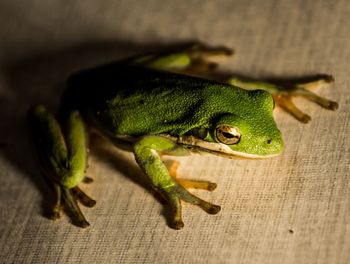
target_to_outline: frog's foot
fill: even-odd
[[[169,203],[172,209],[173,214],[171,219],[170,226],[175,229],[179,229],[183,228],[184,224],[182,219],[181,200],[199,206],[201,209],[210,214],[216,214],[220,211],[221,207],[205,201],[190,193],[182,186],[177,184],[167,188],[163,188],[162,193],[164,197]]]
[[[95,206],[96,205],[96,201],[90,197],[77,186],[73,188],[72,187],[71,191],[75,199],[79,201],[79,202],[85,206],[90,208]]]
[[[333,111],[338,108],[338,103],[337,103],[326,98],[320,96],[309,90],[329,85],[334,82],[334,78],[329,75],[320,75],[315,78],[311,81],[299,83],[299,82],[283,84],[271,82],[250,81],[244,80],[237,78],[231,78],[229,81],[230,84],[249,90],[256,90],[258,89],[267,91],[272,94],[275,100],[275,103],[294,116],[295,118],[304,123],[308,123],[311,119],[311,117],[303,112],[293,103],[292,98],[297,96],[305,98],[316,103],[322,107]]]
[[[217,47],[210,47],[205,45],[201,43],[195,43],[189,47],[186,51],[190,59],[190,64],[181,72],[187,74],[197,74],[206,73],[216,68],[217,68],[219,62],[233,55],[234,51],[233,50],[223,46]]]
[[[338,107],[338,103],[325,98],[318,95],[309,90],[321,87],[328,85],[334,81],[333,76],[322,76],[316,80],[309,82],[296,84],[290,88],[288,87],[283,89],[283,88],[273,94],[276,103],[300,121],[304,123],[308,123],[311,119],[311,117],[303,112],[295,106],[291,99],[292,97],[296,96],[300,96],[305,98],[316,103],[322,107],[329,110],[336,110]]]
[[[84,205],[90,207],[95,206],[95,201],[86,195],[77,185],[86,179],[85,174],[87,153],[85,133],[84,125],[79,113],[75,111],[73,111],[67,115],[66,124],[63,131],[60,123],[56,120],[54,115],[47,110],[44,106],[39,105],[32,108],[28,114],[34,144],[41,167],[43,175],[53,186],[55,194],[55,203],[52,209],[52,219],[58,219],[63,208],[69,213],[72,218],[73,223],[81,227],[85,227],[89,226],[77,203],[78,200]],[[62,133],[65,129],[66,134]]]
[[[93,207],[97,202],[91,198],[87,195],[78,187],[70,188],[70,189],[60,185],[54,183],[55,195],[56,201],[52,209],[51,215],[51,219],[55,220],[60,218],[60,213],[64,208],[71,217],[74,224],[80,227],[85,228],[90,225],[86,219],[81,211],[79,206],[77,202],[78,200],[82,204],[87,207]]]
[[[162,70],[166,70],[184,74],[197,75],[201,75],[206,73],[211,70],[215,69],[220,61],[232,55],[233,54],[233,50],[222,46],[218,47],[210,47],[200,43],[192,43],[192,44],[172,50],[171,51],[158,54],[151,54],[144,56],[138,57],[134,59],[132,63],[140,64],[152,68]]]
[[[320,77],[313,81],[309,82],[296,84],[296,90],[294,93],[297,97],[297,95],[302,96],[318,104],[322,107],[331,110],[335,111],[334,110],[338,109],[338,103],[334,101],[332,101],[323,97],[321,97],[314,93],[309,90],[314,89],[329,85],[334,82],[334,80],[333,76],[327,75],[323,75],[325,76]]]

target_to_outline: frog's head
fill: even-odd
[[[226,113],[220,116],[215,120],[210,133],[211,140],[216,142],[220,150],[218,152],[226,154],[250,158],[265,158],[278,155],[283,151],[284,145],[281,133],[277,127],[273,115],[274,102],[271,95],[263,91],[250,91],[248,105],[239,111],[239,115],[230,113]]]

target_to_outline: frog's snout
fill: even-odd
[[[267,150],[268,153],[274,154],[278,154],[282,152],[284,148],[284,142],[282,136],[278,136],[280,137],[270,137],[266,139],[265,140],[264,144],[263,144]]]

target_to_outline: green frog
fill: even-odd
[[[90,208],[96,203],[77,186],[83,181],[87,181],[86,173],[87,153],[87,126],[95,128],[117,146],[121,141],[131,146],[137,163],[147,177],[150,186],[166,200],[172,211],[170,226],[175,229],[180,229],[184,226],[181,209],[181,200],[198,206],[210,215],[220,212],[220,206],[205,201],[190,193],[187,188],[215,189],[216,184],[211,182],[181,179],[173,177],[161,159],[162,155],[188,155],[193,152],[205,152],[230,158],[238,157],[251,158],[270,158],[278,155],[284,150],[284,142],[273,116],[273,111],[276,104],[284,108],[299,120],[305,123],[311,118],[299,110],[290,99],[294,96],[302,96],[315,102],[327,109],[334,110],[338,107],[337,103],[319,96],[308,89],[331,83],[334,79],[326,74],[311,81],[284,86],[269,82],[244,79],[233,76],[218,80],[203,77],[212,72],[220,59],[232,55],[233,51],[225,47],[210,47],[197,43],[184,48],[168,52],[147,54],[126,59],[76,73],[68,79],[67,88],[63,95],[58,119],[42,105],[36,105],[28,112],[33,139],[39,159],[42,173],[52,185],[55,193],[55,202],[52,209],[52,219],[58,219],[63,206],[69,211],[75,224],[81,227],[90,226],[79,207],[77,201]]]

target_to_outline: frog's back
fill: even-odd
[[[108,100],[119,97],[124,100],[140,96],[141,94],[145,97],[156,94],[165,94],[191,90],[193,92],[202,88],[202,81],[198,83],[198,78],[162,71],[150,69],[144,67],[118,63],[118,62],[79,72],[73,75],[68,80],[69,91],[73,96],[78,96],[82,94],[88,98],[84,101],[89,104]]]
[[[72,76],[69,80],[69,87],[65,97],[70,99],[65,101],[72,105],[80,102],[77,107],[84,112],[89,112],[98,122],[102,122],[102,127],[108,128],[110,133],[117,135],[139,135],[165,133],[176,134],[182,134],[194,127],[201,125],[206,126],[210,123],[209,119],[220,112],[229,110],[222,101],[217,102],[218,93],[224,93],[224,97],[230,97],[244,96],[245,91],[232,91],[239,88],[198,78],[160,71],[115,63],[79,73]],[[228,103],[233,101],[226,98]],[[217,109],[222,107],[226,109]]]

